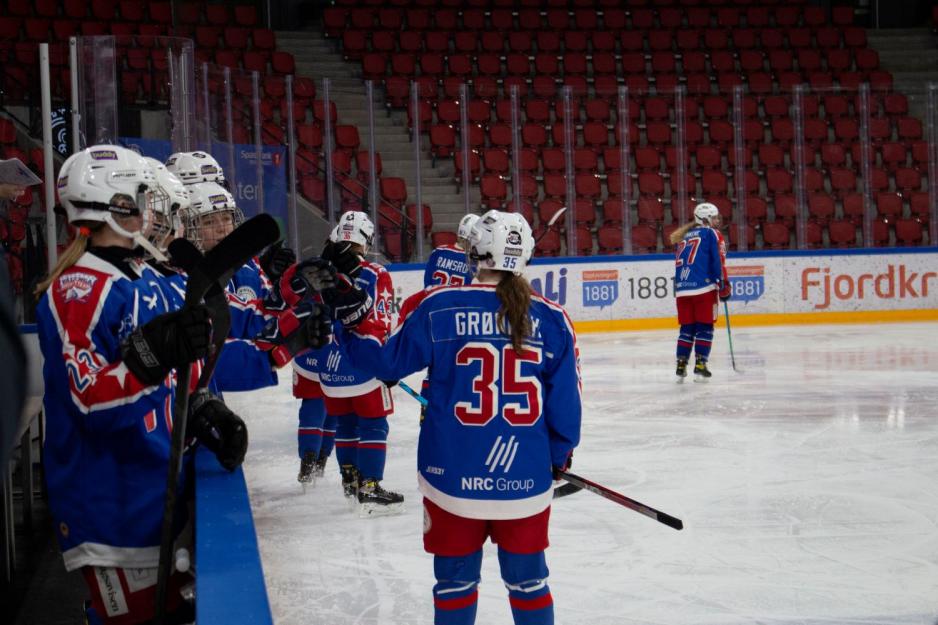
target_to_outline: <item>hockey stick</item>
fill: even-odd
[[[565,471],[559,472],[560,477],[568,482],[644,515],[677,530],[683,530],[682,520],[650,507],[599,484]]]
[[[553,494],[553,499],[561,498],[573,494],[582,490],[583,486],[578,486],[572,483],[568,483],[555,488]],[[402,381],[398,381],[398,386],[416,400],[424,407],[428,406],[428,401],[410,386]]]
[[[264,248],[278,239],[280,235],[276,220],[266,214],[261,214],[245,222],[226,237],[188,271],[188,275],[184,307],[196,306],[201,303],[213,286],[225,284],[236,271]],[[173,529],[179,476],[181,468],[188,413],[191,365],[177,369],[177,381],[173,415],[173,425],[161,533],[154,623],[163,625],[165,618],[165,605],[172,565]]]
[[[545,228],[535,240],[535,245],[543,238],[552,227],[555,223],[564,213],[567,209],[567,207],[563,206],[556,211],[552,216],[547,223]]]
[[[723,301],[724,308],[726,325],[728,336],[728,341],[732,367],[735,372],[739,372],[736,365],[731,333],[730,318],[728,310],[728,306],[727,301]]]

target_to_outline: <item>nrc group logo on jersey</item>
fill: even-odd
[[[582,295],[584,307],[603,307],[611,305],[617,301],[619,293],[618,270],[593,270],[582,272]]]
[[[493,473],[500,468],[506,473],[510,470],[518,450],[519,444],[513,435],[506,441],[503,442],[501,434],[496,439],[484,463],[489,473]]]
[[[760,299],[765,290],[764,271],[764,266],[760,265],[748,265],[746,266],[728,266],[727,271],[732,291],[732,299],[746,302]]]
[[[333,371],[337,371],[339,367],[342,356],[341,352],[333,351],[329,353],[327,358],[326,369]]]

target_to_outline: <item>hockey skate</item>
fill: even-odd
[[[342,479],[342,484],[344,496],[352,503],[358,494],[359,480],[360,476],[357,468],[353,465],[342,465],[340,468]]]
[[[678,358],[677,361],[676,374],[678,383],[683,383],[684,379],[687,375],[687,367],[688,361],[684,358]]]
[[[317,479],[324,477],[325,466],[326,466],[329,456],[321,453],[315,462],[313,470],[313,477]]]
[[[316,461],[315,456],[315,452],[311,451],[307,451],[302,457],[299,471],[297,479],[299,483],[304,485],[304,488],[313,482],[315,477],[314,473]]]
[[[359,517],[385,516],[399,514],[404,511],[404,497],[400,494],[385,490],[375,478],[361,478],[358,484],[358,501],[360,505]]]
[[[695,364],[694,371],[694,382],[708,382],[712,374],[708,369],[706,360],[698,357]]]

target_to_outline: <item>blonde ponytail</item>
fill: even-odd
[[[90,230],[86,230],[87,226],[80,228],[78,233],[73,241],[59,257],[56,265],[52,268],[47,277],[38,283],[33,292],[34,296],[38,299],[61,274],[75,264],[86,251],[88,246],[90,232],[99,230],[103,224],[95,224],[95,226],[91,226]],[[88,231],[88,235],[84,234]]]
[[[499,328],[505,331],[506,320],[510,332],[512,345],[516,353],[520,354],[523,348],[524,339],[532,335],[532,325],[529,313],[531,298],[531,287],[525,278],[508,272],[504,272],[496,288],[496,293],[501,303],[497,316]]]
[[[696,222],[688,222],[681,226],[670,234],[669,239],[671,244],[675,245],[679,242],[684,238],[685,234],[693,228],[698,227],[698,223],[697,225]]]

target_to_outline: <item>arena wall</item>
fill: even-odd
[[[864,250],[780,251],[731,254],[726,262],[734,293],[728,304],[734,325],[759,325],[821,323],[842,323],[938,320],[938,251],[933,248],[894,248]],[[654,255],[535,259],[526,273],[536,291],[565,307],[579,331],[594,332],[674,328],[676,323],[673,288],[674,259],[671,254]],[[395,288],[396,310],[408,296],[423,287],[423,264],[390,265]]]

